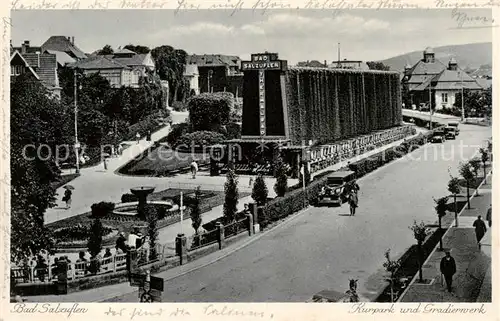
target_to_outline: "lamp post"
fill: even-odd
[[[75,67],[74,72],[74,120],[75,140],[75,146],[76,167],[76,174],[80,174],[79,161],[79,152],[80,144],[78,140],[78,128],[77,117],[78,113],[77,104],[77,72]]]
[[[464,102],[464,92],[463,79],[463,75],[461,71],[460,70],[461,84],[461,97],[462,95],[461,104],[461,121],[464,121],[465,117]]]

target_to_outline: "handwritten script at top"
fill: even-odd
[[[207,316],[228,317],[228,319],[236,317],[247,317],[259,319],[273,319],[274,315],[271,313],[267,313],[262,311],[250,310],[240,310],[231,308],[226,305],[217,306],[210,304],[205,306],[200,310],[191,311],[185,308],[178,308],[170,310],[163,308],[132,308],[134,309],[122,308],[118,309],[110,306],[104,313],[106,316],[110,316],[122,318],[126,318],[130,320],[138,319],[144,317],[182,317],[199,315],[200,316]]]
[[[248,9],[261,12],[262,13],[272,9],[286,9],[290,10],[311,9],[334,10],[365,9],[420,9],[443,8],[454,9],[500,7],[500,0],[481,0],[477,1],[445,0],[436,0],[429,6],[424,6],[413,1],[393,0],[357,0],[353,2],[346,0],[305,0],[299,5],[293,5],[277,0],[228,0],[222,3],[205,5],[193,0],[94,0],[89,4],[84,4],[77,0],[64,1],[50,0],[43,0],[39,1],[31,0],[12,0],[11,5],[13,10],[26,9],[109,9],[113,8],[132,9],[175,9],[176,13],[186,10],[201,10],[205,9],[220,10],[228,10],[231,15],[241,10]]]

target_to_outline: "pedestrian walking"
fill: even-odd
[[[152,131],[148,130],[147,135],[147,141],[151,141],[151,132]]]
[[[66,203],[66,209],[69,209],[71,207],[72,199],[72,190],[67,185],[65,188],[64,196],[62,200]]]
[[[358,198],[357,194],[353,189],[350,193],[349,199],[350,211],[350,215],[353,216],[355,215],[356,208],[358,207]]]
[[[456,265],[455,260],[451,255],[449,250],[445,251],[445,257],[443,257],[440,263],[440,270],[446,282],[448,292],[452,292],[452,286],[453,276],[456,272]]]
[[[107,159],[105,156],[103,160],[104,170],[107,170]]]
[[[486,224],[484,222],[481,217],[482,216],[478,216],[477,220],[474,221],[473,226],[474,228],[475,226],[475,232],[478,246],[481,247],[481,246],[480,242],[487,230]]]
[[[492,208],[491,203],[489,207],[490,208],[488,208],[486,216],[486,220],[488,221],[488,225],[491,229],[492,223]]]
[[[141,137],[139,133],[137,133],[136,136],[137,143],[141,142],[140,141],[140,137]]]
[[[117,151],[118,155],[122,155],[123,149],[123,147],[120,143],[117,148]]]
[[[106,248],[105,253],[103,257],[104,258],[112,257],[112,254],[110,248]]]
[[[116,245],[115,247],[117,251],[117,254],[120,250],[122,253],[126,253],[127,252],[127,248],[125,235],[122,231],[119,235],[118,239],[116,241]]]
[[[249,188],[251,188],[253,184],[253,178],[251,175],[249,178]]]
[[[195,179],[196,177],[196,175],[198,170],[198,166],[196,161],[194,159],[193,162],[191,164],[191,168],[192,178]]]

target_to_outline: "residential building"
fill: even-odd
[[[17,50],[13,50],[11,53],[10,65],[11,69],[11,78],[27,73],[31,74],[47,88],[51,96],[60,99],[61,95],[61,88],[59,85],[59,81],[57,71],[58,67],[56,55],[48,53],[34,52],[28,52],[31,50],[24,50],[24,54]],[[29,42],[27,42],[28,46]]]
[[[82,71],[87,75],[97,73],[108,80],[112,87],[130,86],[135,88],[139,87],[140,79],[147,76],[148,71],[154,71],[155,65],[150,53],[146,54],[138,54],[132,51],[126,49],[122,49],[110,55],[95,55],[83,60],[78,61],[70,66],[84,70]]]
[[[198,70],[198,87],[200,92],[224,92],[222,91],[232,92],[236,97],[241,96],[241,92],[243,84],[243,74],[240,70],[241,66],[241,59],[236,56],[231,56],[215,54],[203,55],[194,55],[188,55],[186,63],[188,65],[196,65]]]
[[[447,65],[436,59],[433,49],[429,47],[423,51],[423,58],[412,66],[407,65],[403,74],[402,85],[406,94],[403,98],[405,105],[415,108],[422,106],[429,106],[430,101],[434,109],[452,108],[455,102],[455,96],[462,92],[462,88],[472,90],[483,90],[483,87],[479,85],[477,81],[470,76],[463,70],[459,67],[456,60],[452,58]]]
[[[345,60],[334,61],[327,67],[332,68],[349,69],[364,70],[369,70],[368,66],[363,61],[359,61],[351,60],[343,59]]]

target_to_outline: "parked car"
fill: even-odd
[[[448,126],[444,128],[445,134],[445,139],[449,139],[453,140],[455,139],[457,135],[456,128],[452,126]]]
[[[354,181],[356,177],[355,172],[351,171],[339,171],[328,175],[326,184],[320,192],[318,196],[316,204],[319,205],[341,205],[347,201],[349,189],[351,185]]]
[[[444,130],[439,130],[435,131],[432,138],[431,137],[431,142],[434,143],[441,143],[445,142],[446,138],[445,139],[445,134]]]

